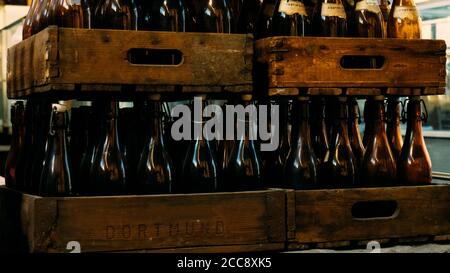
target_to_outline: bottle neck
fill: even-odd
[[[422,135],[422,112],[421,101],[419,100],[410,100],[408,104],[408,125],[409,125],[411,129],[413,134],[420,135]]]
[[[150,124],[151,136],[155,139],[162,140],[163,132],[163,128],[162,115],[163,115],[161,102],[157,101],[154,101],[150,102],[149,112],[150,118]]]
[[[400,115],[401,117],[400,108],[400,103],[398,99],[394,98],[392,99],[388,99],[387,104],[387,112],[386,114],[388,123],[392,125],[399,126],[400,126]]]
[[[371,109],[373,112],[371,116],[374,128],[374,132],[377,134],[384,134],[385,132],[385,114],[384,101],[380,100],[378,100],[373,102],[373,108]]]

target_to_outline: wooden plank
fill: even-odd
[[[13,99],[21,95],[29,95],[33,87],[51,84],[65,85],[69,84],[82,85],[139,85],[152,86],[175,85],[198,86],[207,90],[230,85],[230,90],[237,92],[235,87],[240,88],[246,85],[246,92],[252,84],[252,72],[253,40],[252,35],[230,34],[154,32],[138,31],[69,29],[53,27],[49,28],[9,49],[8,60],[8,96]],[[133,48],[159,50],[176,50],[182,53],[182,60],[180,64],[174,65],[148,65],[132,64],[128,59],[128,52]]]
[[[21,227],[21,234],[27,239],[29,252],[66,252],[67,242],[78,241],[83,252],[124,251],[181,248],[213,247],[240,250],[239,245],[258,245],[259,249],[264,250],[267,243],[268,250],[285,243],[285,195],[283,190],[270,190],[266,191],[206,194],[102,197],[46,198],[17,194],[12,199],[17,203],[13,211],[21,211],[21,216],[13,223]],[[2,191],[8,193],[12,190],[3,188]]]
[[[256,41],[256,48],[255,52],[257,61],[268,64],[269,82],[269,88],[310,87],[353,87],[357,88],[394,87],[444,87],[446,83],[445,61],[446,51],[445,41],[439,40],[370,39],[336,38],[313,37],[274,37]],[[385,60],[383,66],[378,69],[346,69],[341,66],[341,59],[345,56],[382,56]]]
[[[450,205],[450,185],[432,185],[430,186],[419,186],[384,188],[352,189],[305,191],[296,191],[296,242],[302,244],[322,242],[364,240],[379,238],[390,238],[413,237],[450,234]],[[397,201],[398,210],[392,217],[380,218],[357,219],[352,216],[352,206],[358,202],[367,201],[391,201]]]

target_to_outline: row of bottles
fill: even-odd
[[[237,120],[235,126],[244,126],[245,130],[233,140],[207,140],[194,134],[192,141],[175,141],[171,135],[172,120],[168,114],[167,104],[157,100],[135,103],[133,108],[119,108],[118,101],[102,100],[93,101],[92,106],[73,107],[70,112],[62,105],[40,100],[17,101],[12,107],[13,140],[6,164],[6,181],[8,187],[45,196],[177,193],[256,190],[268,187],[303,189],[406,185],[426,184],[431,182],[431,164],[422,133],[422,121],[427,117],[419,97],[410,97],[402,114],[398,98],[388,98],[386,114],[384,97],[376,96],[366,100],[364,116],[366,126],[363,139],[359,130],[359,109],[356,99],[343,97],[330,98],[312,97],[300,97],[290,103],[280,100],[280,143],[276,152],[260,152],[257,141],[250,137],[255,127],[247,120]],[[404,144],[400,131],[401,118],[408,121]],[[204,125],[205,121],[198,121],[193,117],[192,128]],[[249,98],[235,103],[247,105],[252,103]]]
[[[420,39],[420,31],[421,19],[413,0],[394,0],[390,7],[387,0],[321,0],[317,1],[309,0],[268,0],[260,1],[254,0],[249,2],[253,2],[253,10],[258,8],[259,12],[255,23],[247,21],[247,30],[253,32],[256,38],[264,38],[274,36],[303,36],[336,37],[393,38]]]
[[[188,32],[241,33],[254,33],[256,38],[261,38],[273,36],[314,36],[337,37],[350,36],[354,37],[401,38],[420,38],[420,17],[413,0],[394,0],[391,9],[387,0],[322,0],[318,1],[308,0],[157,0],[82,0],[78,1],[68,0],[33,0],[24,24],[23,37],[25,39],[50,25],[57,25],[61,27],[137,30],[150,30]]]
[[[86,28],[132,30],[141,30],[191,32],[235,33],[237,28],[237,10],[240,5],[235,4],[241,0],[197,0],[193,1],[183,0],[102,0],[81,0],[77,1],[69,0],[33,0],[32,4],[24,22],[23,40],[51,25],[73,28]]]

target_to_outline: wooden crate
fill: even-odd
[[[79,241],[82,252],[98,252],[107,251],[112,252],[135,251],[176,252],[233,252],[282,250],[285,246],[285,192],[281,190],[272,190],[249,192],[176,195],[92,197],[45,198],[24,194],[2,187],[0,191],[0,249],[35,252],[67,252],[66,247],[69,241]]]
[[[255,53],[260,73],[265,75],[268,86],[268,92],[270,96],[283,95],[350,95],[354,96],[377,95],[436,95],[445,93],[446,79],[446,41],[438,40],[369,39],[355,38],[274,37],[255,41]],[[345,56],[378,56],[384,58],[384,64],[378,69],[346,69],[341,66],[341,59]]]
[[[376,240],[382,243],[387,243],[390,239],[397,243],[416,241],[440,241],[450,239],[450,189],[450,185],[432,185],[424,186],[348,189],[331,190],[287,191],[287,249],[327,248],[347,247],[354,244],[363,245],[372,240]],[[393,209],[385,209],[389,206],[387,202],[395,202]],[[380,205],[384,210],[380,215]],[[373,213],[378,209],[378,214]]]
[[[8,98],[15,99],[37,93],[49,93],[56,95],[77,98],[89,92],[103,93],[107,91],[116,94],[124,93],[129,97],[131,93],[156,92],[165,94],[178,93],[218,93],[225,92],[244,93],[252,91],[252,73],[253,39],[251,35],[199,33],[148,32],[144,31],[92,30],[60,28],[52,26],[8,49],[8,66],[7,70]],[[128,51],[135,48],[155,50],[176,50],[182,53],[182,62],[177,65],[145,65],[131,64]]]

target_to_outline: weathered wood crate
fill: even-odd
[[[93,197],[45,198],[24,194],[2,187],[0,191],[0,250],[11,251],[46,252],[70,252],[66,248],[68,243],[72,241],[80,242],[81,252],[111,252],[134,251],[178,252],[236,252],[280,250],[284,249],[286,239],[285,192],[281,190],[272,190],[249,192],[176,195]]]
[[[48,93],[77,99],[88,92],[120,94],[124,93],[128,96],[135,93],[155,92],[164,94],[179,93],[247,93],[252,91],[252,73],[253,39],[251,35],[199,33],[148,32],[144,31],[92,30],[61,28],[52,26],[8,49],[8,65],[7,72],[8,98],[15,99],[38,93]],[[161,65],[156,61],[162,61],[161,56],[168,58],[174,56],[173,63]],[[146,54],[153,55],[154,59],[141,62]]]
[[[297,191],[287,191],[287,249],[327,248],[346,247],[356,244],[363,246],[373,239],[383,244],[394,239],[394,243],[416,241],[437,241],[450,239],[450,185],[431,185],[427,186],[420,186],[373,188]]]
[[[257,61],[258,77],[254,79],[265,83],[269,95],[350,95],[355,96],[378,95],[436,95],[445,93],[446,79],[446,41],[438,40],[371,39],[352,38],[273,37],[255,41],[255,53]],[[365,61],[378,59],[378,64],[372,63],[362,68],[354,65]]]

